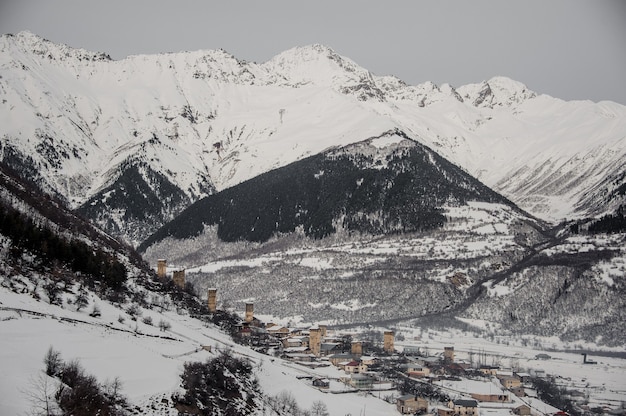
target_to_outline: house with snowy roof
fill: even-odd
[[[330,385],[330,380],[326,378],[322,378],[318,377],[314,378],[312,382],[313,386],[322,389],[328,389]]]
[[[344,370],[347,374],[353,374],[364,373],[367,371],[368,367],[363,363],[359,361],[353,360],[343,366]]]
[[[369,390],[373,388],[373,384],[375,380],[375,378],[369,375],[361,374],[352,374],[349,380],[349,384],[353,387],[357,389],[364,390]]]
[[[376,365],[379,361],[380,360],[376,357],[370,356],[361,356],[360,359],[361,363],[366,364],[364,365],[371,366]]]
[[[268,333],[272,335],[279,336],[285,336],[289,334],[289,328],[283,327],[285,326],[275,325],[271,325],[273,326],[267,328]]]
[[[352,354],[344,353],[337,353],[339,354],[335,354],[328,356],[329,360],[334,366],[338,367],[342,363],[347,363],[353,360],[353,358]]]
[[[520,416],[526,416],[531,415],[531,407],[525,404],[523,404],[518,406],[513,409],[513,413]]]
[[[335,354],[343,352],[342,351],[342,344],[338,342],[322,342],[320,348],[320,355],[323,356],[327,356]]]
[[[449,402],[448,407],[452,409],[454,416],[476,416],[479,414],[478,409],[478,403],[476,400],[466,399],[457,399]]]
[[[309,343],[308,337],[297,336],[295,337],[291,337],[283,339],[283,345],[285,348],[296,347],[308,347],[308,341]]]
[[[486,375],[492,376],[496,376],[501,367],[496,366],[483,365],[481,365],[479,369],[480,372]]]
[[[504,388],[509,389],[517,388],[521,386],[521,380],[517,377],[513,375],[498,375],[498,378]]]
[[[414,395],[404,395],[396,398],[396,407],[398,411],[403,414],[414,414],[421,411],[426,412],[428,411],[428,401],[424,398]]]

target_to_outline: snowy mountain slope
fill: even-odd
[[[62,306],[50,305],[44,301],[37,301],[28,294],[18,294],[0,286],[0,325],[3,335],[0,340],[0,362],[2,366],[0,382],[0,414],[13,415],[31,413],[35,404],[31,396],[41,397],[40,377],[45,377],[43,358],[50,347],[60,352],[63,360],[78,360],[88,373],[95,375],[100,383],[111,382],[117,377],[121,383],[121,391],[129,400],[135,414],[150,415],[177,415],[178,411],[172,406],[171,396],[181,390],[181,376],[185,362],[202,362],[218,356],[221,350],[231,350],[234,357],[250,360],[264,396],[269,397],[289,392],[302,409],[310,408],[315,401],[323,401],[332,414],[358,413],[365,405],[371,415],[387,415],[394,411],[395,406],[373,396],[364,397],[358,394],[326,394],[312,387],[309,380],[297,380],[298,376],[315,374],[315,371],[259,353],[234,343],[231,338],[216,326],[174,311],[141,308],[142,318],[133,321],[123,305],[113,305],[90,293],[88,310],[76,313],[71,294],[67,294]],[[89,311],[95,303],[101,310],[101,317],[89,317]],[[171,326],[162,332],[156,324],[163,321]],[[49,384],[49,393],[53,392],[54,379],[44,378]],[[150,317],[155,324],[144,324],[145,317]],[[337,370],[333,369],[336,377],[342,374]],[[327,377],[330,373],[321,372],[320,376]],[[151,297],[163,295],[149,293]],[[204,346],[210,347],[211,351],[204,350]]]
[[[55,201],[36,193],[30,185],[3,172],[0,176],[0,331],[0,414],[26,414],[43,412],[58,392],[59,379],[45,375],[44,356],[50,347],[59,352],[66,363],[78,362],[88,376],[94,376],[96,385],[106,389],[118,378],[123,394],[129,401],[128,414],[177,415],[172,396],[181,391],[181,376],[185,363],[216,358],[225,350],[231,350],[234,357],[249,360],[262,391],[256,402],[259,409],[265,405],[265,400],[288,391],[302,408],[310,408],[315,401],[323,400],[329,410],[338,414],[358,411],[365,405],[372,414],[389,414],[394,406],[373,397],[363,398],[356,395],[327,395],[312,387],[309,380],[299,381],[296,376],[315,374],[311,371],[237,345],[219,327],[205,319],[191,318],[205,312],[200,301],[169,283],[154,279],[154,273],[107,240],[105,235],[91,238],[87,223],[82,224]],[[113,291],[102,284],[106,277],[72,270],[72,261],[66,262],[62,254],[50,259],[51,252],[64,248],[59,239],[74,239],[69,251],[78,247],[77,240],[89,245],[90,250],[107,249],[128,268],[122,285]],[[53,236],[58,238],[54,247],[42,245]],[[50,230],[45,239],[38,238],[45,228]],[[9,209],[19,210],[19,214],[6,215]],[[21,232],[12,232],[15,227],[21,227]],[[28,219],[20,222],[20,215]]]
[[[224,304],[242,308],[246,302],[253,302],[258,313],[285,319],[294,316],[305,321],[322,321],[331,324],[389,325],[422,317],[461,317],[487,320],[505,333],[563,337],[568,340],[581,339],[608,345],[623,345],[624,266],[626,259],[624,248],[624,234],[606,235],[555,236],[510,207],[502,204],[470,202],[466,205],[448,207],[442,211],[447,220],[443,228],[422,233],[376,236],[339,232],[320,241],[294,234],[275,237],[264,243],[218,243],[217,227],[207,227],[199,236],[182,240],[169,237],[150,247],[143,256],[152,263],[163,257],[187,270],[188,279],[202,294],[208,287],[219,287]]]
[[[559,244],[542,251],[529,261],[523,262],[504,276],[483,283],[481,294],[464,313],[464,316],[496,322],[512,330],[546,335],[559,334],[565,339],[583,339],[613,343],[617,345],[623,344],[623,328],[625,305],[626,283],[624,276],[626,257],[624,234],[591,236],[575,236],[565,239]]]
[[[43,357],[51,346],[68,362],[78,360],[88,374],[95,376],[99,384],[109,385],[119,376],[123,394],[128,397],[133,414],[175,415],[171,397],[180,391],[180,376],[186,362],[216,358],[222,349],[230,349],[236,358],[249,359],[265,398],[289,392],[301,408],[308,409],[317,401],[323,401],[331,414],[366,414],[385,415],[395,412],[394,406],[371,394],[365,396],[360,393],[328,394],[312,388],[310,380],[299,380],[298,376],[342,377],[346,373],[333,368],[311,370],[237,346],[214,325],[194,317],[201,305],[194,297],[155,281],[140,259],[132,259],[132,252],[65,209],[63,202],[49,197],[5,167],[0,165],[0,206],[4,215],[10,207],[31,219],[21,223],[13,213],[0,221],[3,230],[24,227],[16,233],[0,234],[0,414],[27,414],[44,393],[54,394],[59,379],[45,376]],[[544,237],[539,227],[508,204],[471,203],[448,207],[446,227],[439,233],[402,235],[391,238],[351,239],[344,234],[320,242],[291,235],[272,240],[264,246],[236,243],[240,250],[239,257],[221,259],[189,272],[189,278],[215,275],[220,290],[220,304],[237,304],[253,296],[258,311],[286,317],[281,323],[300,319],[294,306],[311,317],[338,321],[380,319],[387,328],[390,320],[404,319],[449,307],[457,307],[472,283],[480,283],[493,271],[517,259]],[[125,265],[123,292],[116,292],[102,284],[104,277],[72,270],[72,261],[64,261],[66,253],[50,254],[62,246],[53,236],[77,240],[89,247],[73,259],[86,259],[100,248]],[[617,402],[624,396],[619,359],[586,372],[586,381],[603,404],[608,396]],[[622,254],[598,265],[599,274],[590,277],[603,284],[619,286],[624,262]],[[391,135],[352,145],[372,154],[371,164],[390,163],[371,150],[411,142],[403,137]],[[567,358],[568,374],[581,374],[577,354],[558,354]],[[557,254],[570,249],[581,251],[581,242],[573,240],[552,251]],[[525,348],[519,359],[530,362],[537,352]],[[193,241],[175,242],[182,254]],[[262,290],[280,287],[282,283],[282,297]],[[494,359],[507,353],[494,345]],[[611,239],[607,244],[623,247],[623,240]],[[598,241],[585,248],[593,254],[594,245],[606,244]],[[338,156],[347,149],[333,149],[330,154]],[[625,332],[613,322],[618,338]],[[475,335],[466,335],[472,345],[477,345]],[[446,334],[448,341],[459,339]],[[273,414],[266,407],[263,414]]]
[[[92,208],[89,215],[110,230],[124,234],[125,207],[116,206],[114,215],[105,200],[111,191],[124,195],[124,184],[117,181],[127,169],[135,169],[139,180],[153,187],[155,175],[167,190],[140,197],[144,206],[152,199],[159,201],[148,223],[129,215],[138,224],[126,240],[137,242],[150,233],[149,228],[167,221],[187,205],[201,197],[328,148],[360,141],[396,128],[427,145],[533,213],[548,218],[599,213],[612,208],[596,201],[599,193],[606,197],[614,185],[624,183],[617,170],[623,169],[626,109],[615,103],[566,102],[533,92],[518,82],[499,77],[478,84],[459,87],[426,83],[412,87],[393,77],[375,75],[324,46],[316,45],[291,49],[262,64],[242,62],[223,51],[201,51],[130,57],[114,62],[105,55],[54,44],[28,32],[0,37],[0,72],[2,159],[16,166],[76,207],[88,203]],[[178,202],[168,208],[168,194]]]
[[[263,242],[279,234],[302,232],[309,237],[320,239],[341,231],[379,235],[413,232],[440,228],[446,220],[441,213],[443,206],[464,205],[469,201],[495,202],[512,205],[513,204],[426,147],[410,139],[401,131],[394,130],[358,143],[329,150],[268,172],[196,202],[138,246],[141,251],[168,236],[183,239],[196,236],[208,226],[217,225],[217,235],[224,241],[232,242],[241,240]]]

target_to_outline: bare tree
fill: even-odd
[[[314,416],[329,416],[329,413],[326,404],[323,402],[318,400],[313,403],[311,409],[311,415]]]
[[[53,416],[61,414],[55,399],[56,387],[53,379],[52,379],[42,372],[38,372],[37,376],[30,377],[28,385],[28,389],[23,392],[27,397],[31,405],[31,408],[29,414],[35,416]]]

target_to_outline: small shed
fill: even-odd
[[[330,380],[326,378],[314,378],[312,382],[313,386],[319,388],[324,389],[328,389],[330,385]]]

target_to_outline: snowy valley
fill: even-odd
[[[116,62],[107,55],[55,44],[26,31],[0,39],[0,414],[81,414],[69,403],[81,395],[80,383],[91,387],[110,414],[384,415],[420,412],[448,416],[471,412],[485,416],[625,414],[626,410],[626,173],[626,107],[612,102],[567,102],[529,90],[524,84],[502,77],[458,87],[428,83],[412,86],[392,76],[377,76],[322,44],[290,49],[261,64],[241,61],[222,50],[132,56]]]

